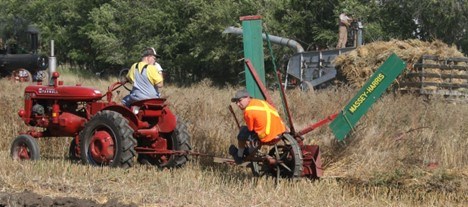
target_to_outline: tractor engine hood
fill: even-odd
[[[93,88],[78,86],[60,86],[56,87],[52,86],[36,85],[32,85],[25,88],[25,94],[29,94],[29,97],[35,99],[58,99],[63,100],[84,101],[93,101],[102,99],[103,95],[99,90]]]

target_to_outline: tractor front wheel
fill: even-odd
[[[119,112],[104,110],[93,116],[80,133],[80,156],[83,163],[98,166],[106,166],[127,168],[133,166],[133,159],[136,154],[134,147],[137,141],[133,138],[133,129],[129,126],[128,121]]]
[[[16,160],[39,160],[40,158],[40,151],[39,146],[36,140],[36,139],[29,135],[18,135],[20,136],[16,137],[11,146],[10,154],[13,159]]]
[[[69,159],[72,161],[79,161],[80,159],[79,145],[76,143],[76,139],[74,137],[71,141],[69,148]]]

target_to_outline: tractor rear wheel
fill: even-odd
[[[20,136],[16,137],[11,146],[10,152],[10,156],[15,160],[39,160],[40,158],[40,151],[39,146],[36,140],[36,139],[29,135],[18,135]]]
[[[161,133],[161,136],[167,139],[168,146],[168,150],[179,151],[191,151],[190,138],[187,127],[184,122],[178,119],[176,129],[170,133],[165,134]],[[153,155],[139,154],[138,161],[143,164],[149,164],[158,166],[160,168],[168,168],[181,167],[189,160],[189,156],[186,154],[178,155],[180,154],[158,155]]]
[[[84,128],[80,133],[80,148],[81,154],[80,156],[83,163],[98,166],[105,166],[127,168],[133,166],[133,159],[136,154],[134,147],[137,141],[133,138],[133,129],[128,125],[128,120],[121,115],[121,114],[114,111],[105,110],[99,112],[86,123]]]
[[[269,152],[268,154],[271,158],[275,159],[276,164],[271,165],[267,162],[252,162],[250,165],[253,175],[257,177],[267,176],[287,178],[294,178],[302,176],[303,166],[302,153],[299,145],[295,139],[289,134],[284,134],[282,137],[280,142],[276,144]]]

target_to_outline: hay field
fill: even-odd
[[[126,170],[121,169],[92,167],[70,162],[67,158],[69,138],[40,139],[41,160],[37,162],[13,162],[9,157],[10,144],[18,132],[27,129],[16,113],[23,106],[22,95],[25,84],[12,83],[1,79],[0,120],[0,163],[0,193],[15,193],[29,191],[54,198],[69,197],[88,199],[103,204],[116,200],[122,203],[143,206],[468,206],[468,182],[468,129],[467,124],[468,104],[446,103],[442,98],[433,98],[429,101],[411,95],[387,94],[362,118],[352,135],[343,142],[336,142],[329,128],[324,127],[305,135],[307,142],[320,145],[325,169],[325,177],[319,181],[302,180],[294,181],[282,180],[276,188],[272,179],[254,179],[246,168],[212,163],[209,158],[194,158],[182,169],[160,170],[151,167],[138,165]],[[208,81],[189,88],[166,87],[162,92],[168,99],[174,112],[186,122],[192,135],[191,142],[195,151],[210,153],[222,157],[228,157],[227,150],[230,144],[235,143],[236,127],[228,109],[230,97],[237,88],[220,89],[209,87]],[[287,94],[296,129],[301,129],[311,123],[340,110],[358,90],[344,87],[306,93],[291,89]],[[110,85],[109,81],[64,76],[65,85],[73,85],[78,82],[104,90]],[[280,106],[278,92],[271,92],[276,102]],[[121,90],[120,98],[128,92]]]

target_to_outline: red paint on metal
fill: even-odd
[[[167,154],[168,150],[167,149],[167,140],[162,138],[160,138],[150,146],[152,147],[152,148],[156,150],[156,152],[161,151],[159,152],[164,152],[164,154]]]
[[[59,120],[60,107],[57,102],[56,100],[52,107],[52,123],[57,124],[58,124]]]
[[[251,15],[247,16],[242,16],[240,17],[240,21],[256,20],[262,19],[263,18],[259,15]]]
[[[321,159],[321,154],[319,148],[319,146],[315,145],[303,145],[301,148],[303,159],[303,170],[302,175],[303,177],[314,178],[318,178],[322,176],[323,176],[323,171]]]
[[[286,110],[286,114],[288,117],[289,125],[291,134],[295,134],[295,130],[294,125],[293,123],[291,114],[286,97],[283,85],[282,85],[281,81],[279,81],[280,87],[278,88],[280,88],[283,100],[284,106]],[[277,74],[278,80],[281,80],[281,75],[278,71]]]
[[[28,148],[25,144],[19,146],[18,152],[17,154],[21,161],[22,160],[29,160],[30,158],[30,156]]]
[[[115,145],[114,141],[112,137],[107,131],[102,130],[100,131],[96,131],[93,136],[89,148],[90,146],[90,152],[93,159],[94,160],[100,163],[110,163],[113,159],[115,152]]]
[[[84,118],[68,112],[62,112],[58,118],[59,120],[58,124],[51,133],[56,134],[60,136],[74,136],[77,132],[82,130],[86,121],[86,119]]]
[[[334,113],[336,114],[333,114],[324,119],[310,125],[303,129],[296,134],[299,136],[301,136],[317,128],[334,120],[338,115],[338,113]]]
[[[276,108],[273,102],[271,97],[267,91],[267,90],[263,83],[260,79],[256,70],[249,59],[245,59],[245,63],[250,71],[253,77],[260,89],[262,93],[265,98],[266,101],[271,105]]]
[[[24,117],[26,113],[25,110],[20,110],[19,109],[18,114],[22,119]]]
[[[167,108],[163,108],[165,109],[161,111],[161,114],[158,119],[159,119],[157,126],[159,127],[159,131],[164,133],[168,133],[174,131],[176,127],[177,123],[177,119],[175,115]]]
[[[26,86],[25,93],[31,93],[38,97],[42,99],[47,99],[51,100],[58,99],[62,100],[79,101],[88,101],[99,100],[102,98],[102,94],[99,90],[91,88],[79,86],[52,86],[34,85]]]
[[[159,131],[157,126],[154,126],[154,127],[147,129],[137,129],[139,130],[135,131],[135,134],[139,137],[145,138],[151,140],[155,140],[159,138]]]

